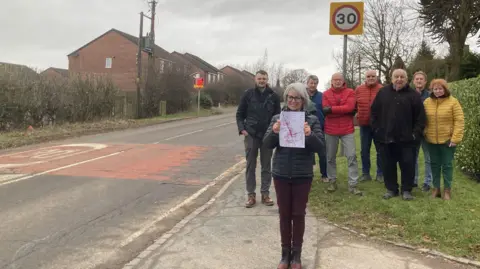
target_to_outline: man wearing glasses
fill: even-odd
[[[327,173],[330,183],[328,191],[333,192],[337,190],[336,177],[336,159],[338,146],[340,140],[343,145],[348,164],[348,188],[351,193],[355,195],[364,195],[361,191],[357,189],[358,179],[358,166],[357,162],[353,120],[355,107],[355,93],[353,89],[347,88],[342,73],[336,73],[332,76],[331,83],[331,88],[324,92],[322,100],[323,111],[325,116],[325,134],[327,162]]]

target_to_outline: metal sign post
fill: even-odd
[[[347,76],[347,52],[348,54],[347,45],[348,35],[363,35],[364,7],[364,2],[330,2],[330,20],[329,35],[343,35],[344,38],[343,43],[343,53],[342,72],[345,80]],[[341,147],[340,148],[339,156],[345,156],[344,152],[343,143],[340,143]]]
[[[197,89],[198,89],[197,98],[198,96],[197,105],[197,116],[200,116],[200,108],[201,94],[201,90],[204,86],[204,79],[202,78],[197,74],[197,75],[195,78],[194,88]]]
[[[363,35],[364,2],[330,2],[330,22],[329,35],[344,35],[343,50],[343,64],[342,68],[344,77],[346,77],[347,63],[347,43],[348,35]]]

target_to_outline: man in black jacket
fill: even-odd
[[[246,165],[246,187],[248,194],[248,199],[246,203],[247,208],[253,207],[256,203],[256,168],[258,152],[260,149],[261,175],[261,185],[262,203],[269,206],[274,204],[269,195],[269,191],[272,179],[271,174],[271,159],[273,150],[263,145],[263,138],[270,124],[272,117],[280,113],[280,100],[278,96],[268,85],[268,75],[266,71],[260,69],[255,76],[255,88],[249,89],[244,92],[237,110],[236,118],[239,134],[244,136],[245,151],[247,164]]]
[[[371,107],[371,124],[374,134],[374,138],[379,145],[378,149],[383,162],[384,180],[387,191],[383,197],[385,200],[399,195],[399,187],[397,177],[397,162],[399,163],[401,171],[401,191],[404,200],[412,200],[413,197],[411,192],[414,184],[415,170],[416,149],[423,136],[423,131],[425,127],[426,116],[421,98],[408,84],[408,80],[406,71],[402,69],[397,69],[392,72],[392,84],[383,87],[378,93]]]

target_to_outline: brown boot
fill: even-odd
[[[269,197],[270,196],[266,194],[262,194],[262,203],[268,206],[273,206],[274,204],[273,200]]]
[[[443,199],[446,200],[451,200],[451,190],[449,189],[444,189],[444,195]]]
[[[248,199],[245,205],[247,207],[245,208],[250,208],[254,206],[256,203],[256,195],[254,194],[249,194],[248,197]]]
[[[441,196],[440,189],[438,188],[433,188],[432,191],[432,198],[441,198]]]

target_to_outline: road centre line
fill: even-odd
[[[114,156],[122,153],[125,151],[119,151],[121,152],[117,152],[110,154],[79,162],[64,166],[52,169],[38,173],[18,178],[17,178],[13,180],[1,183],[0,182],[0,187],[6,185],[17,182],[32,178],[38,176],[61,170],[72,167],[87,163],[106,158]]]
[[[164,141],[167,141],[175,139],[181,137],[197,133],[204,131],[204,129],[199,129],[201,130],[198,130],[182,134],[166,138]],[[237,121],[233,121],[231,122],[230,122],[214,126],[214,127],[210,129],[212,129],[228,125],[236,122]],[[158,142],[154,142],[153,144],[157,144],[161,143],[159,140]]]
[[[199,130],[198,130],[190,132],[175,136],[167,138],[164,140],[166,141],[181,137],[193,134],[204,131],[205,130],[201,129]]]
[[[237,121],[233,121],[231,122],[230,122],[218,125],[213,128],[216,128],[228,125],[236,122]]]

